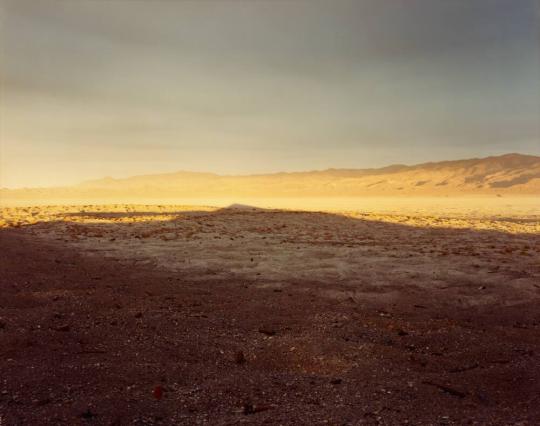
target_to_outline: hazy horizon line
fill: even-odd
[[[512,156],[533,157],[540,159],[540,155],[528,154],[517,152],[510,152],[505,154],[493,155],[489,155],[481,157],[460,158],[426,161],[419,163],[394,163],[376,167],[330,167],[318,169],[292,170],[285,171],[285,170],[270,172],[242,173],[235,174],[233,173],[220,173],[209,171],[178,169],[171,171],[148,173],[133,174],[113,177],[109,175],[81,180],[76,183],[62,185],[48,186],[0,186],[0,190],[48,189],[55,188],[74,187],[89,182],[107,179],[119,180],[128,179],[135,177],[140,177],[160,175],[172,175],[180,173],[203,174],[208,174],[220,177],[244,177],[263,176],[287,174],[316,173],[330,171],[355,171],[378,170],[393,167],[416,167],[430,164],[482,160]]]

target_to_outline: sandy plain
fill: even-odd
[[[0,417],[8,424],[212,424],[538,424],[540,417],[540,211],[535,199],[489,199],[370,200],[313,202],[298,210],[293,201],[249,202],[266,208],[240,204],[224,207],[137,204],[3,207],[0,228],[2,263],[0,313],[1,360]]]

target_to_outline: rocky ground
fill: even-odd
[[[222,209],[169,206],[82,206],[3,209],[0,233],[0,425],[53,424],[363,424],[536,424],[540,423],[540,222],[535,216],[493,217],[368,214],[355,212],[340,214],[263,210],[244,208]]]

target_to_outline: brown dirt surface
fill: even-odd
[[[249,210],[176,209],[92,208],[87,206],[74,209],[41,208],[4,212],[4,228],[0,229],[0,425],[247,424],[355,425],[360,424],[451,424],[534,425],[540,423],[540,242],[537,218],[480,218],[408,217]]]

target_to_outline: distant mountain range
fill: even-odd
[[[540,156],[508,154],[478,159],[426,163],[412,166],[398,165],[372,169],[332,169],[316,171],[233,176],[191,172],[144,175],[120,179],[108,178],[84,182],[76,186],[61,188],[1,190],[1,199],[43,199],[47,197],[58,199],[68,198],[89,199],[153,199],[231,197],[290,197],[409,196],[497,195],[540,195]]]

